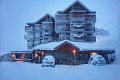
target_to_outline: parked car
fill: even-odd
[[[115,58],[115,54],[108,54],[108,58],[109,62],[110,63],[114,62]]]
[[[46,66],[50,66],[54,67],[55,65],[55,58],[51,55],[47,55],[47,57],[46,55],[42,61],[42,67]]]
[[[101,55],[95,54],[97,55],[92,55],[89,60],[88,63],[89,64],[96,65],[97,66],[101,66],[106,65],[106,61]]]

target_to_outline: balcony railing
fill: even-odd
[[[80,18],[76,17],[71,17],[70,20],[70,22],[85,22],[85,18],[83,17],[78,17]]]
[[[90,36],[92,37],[87,37],[86,36],[85,41],[94,42],[96,41],[96,37],[94,36]]]
[[[85,38],[83,34],[71,34],[70,39],[73,41],[85,41]]]
[[[27,46],[32,46],[33,44],[33,42],[27,42]]]
[[[33,27],[27,26],[25,26],[25,31],[28,32],[33,32],[34,31]]]
[[[96,15],[87,15],[86,17],[86,21],[92,21],[96,22]]]
[[[34,41],[34,45],[39,45],[40,43],[40,41]]]
[[[73,25],[72,24],[71,29],[84,29],[83,25]]]
[[[40,30],[42,29],[38,26],[34,26],[34,29],[36,30]]]
[[[24,35],[24,38],[27,39],[34,39],[34,35]]]
[[[39,33],[35,33],[35,37],[40,37],[42,35]]]
[[[65,40],[65,39],[69,40],[70,39],[70,35],[59,35],[59,39],[61,40]]]
[[[56,14],[55,16],[55,20],[69,20],[69,15],[67,14]]]
[[[96,29],[92,28],[88,29],[90,28],[83,30],[85,31],[90,31],[88,32],[92,31],[92,32]]]

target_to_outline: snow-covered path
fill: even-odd
[[[120,75],[119,77],[120,73],[120,65],[114,65],[100,66],[84,65],[75,66],[63,65],[57,65],[53,68],[54,67],[41,67],[41,64],[24,63],[22,62],[10,62],[12,63],[8,62],[9,63],[5,62],[3,62],[5,63],[0,63],[0,80],[120,80]]]

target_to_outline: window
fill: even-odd
[[[78,34],[82,34],[82,32],[78,32]]]
[[[48,40],[48,38],[44,38],[44,40]]]
[[[45,32],[48,32],[48,30],[45,30]]]
[[[16,54],[16,59],[20,59],[21,55],[22,54]]]

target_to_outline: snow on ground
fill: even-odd
[[[120,41],[119,43],[120,39],[120,34],[117,34],[111,37],[98,37],[100,40],[100,42],[102,46],[100,47],[104,46],[102,47],[111,47],[115,49],[116,51],[115,55],[116,53],[116,61],[113,63],[118,64],[120,64]]]
[[[119,76],[120,72],[120,65],[115,65],[99,66],[87,65],[87,64],[75,66],[63,65],[57,65],[53,68],[54,67],[41,67],[41,64],[37,64],[22,62],[3,62],[1,63],[0,64],[1,69],[0,72],[0,80],[120,80],[120,74]]]

